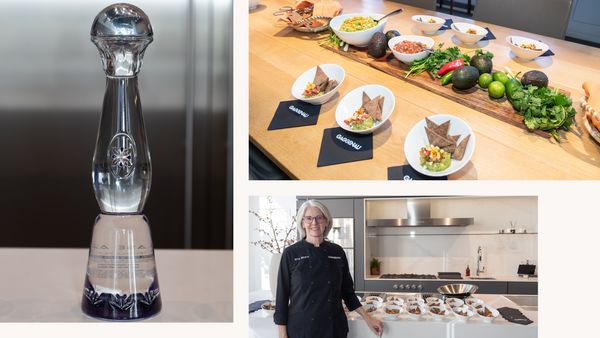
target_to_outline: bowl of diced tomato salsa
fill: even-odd
[[[403,36],[398,36],[393,38],[388,41],[388,45],[393,54],[397,59],[406,64],[411,64],[412,62],[426,58],[434,44],[434,40],[428,37],[411,35],[405,35]]]

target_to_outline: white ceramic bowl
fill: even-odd
[[[261,310],[270,315],[274,314],[275,310],[273,307],[273,309],[269,309],[269,306],[275,306],[275,303],[273,302],[266,302],[261,305]]]
[[[422,43],[427,46],[428,49],[431,49],[435,43],[433,39],[423,36],[407,35],[402,36],[397,36],[393,38],[388,41],[388,46],[392,52],[395,57],[402,62],[406,64],[411,64],[412,62],[426,58],[430,54],[427,50],[412,54],[402,53],[399,52],[394,49],[395,46],[403,41],[407,41],[418,42]]]
[[[458,39],[464,43],[469,45],[474,44],[481,40],[481,39],[487,35],[488,31],[484,28],[480,26],[468,23],[462,22],[456,22],[451,25],[451,28],[455,33]],[[476,30],[476,34],[465,33],[470,29]]]
[[[432,306],[436,306],[443,305],[444,302],[440,299],[437,297],[427,297],[426,300],[427,305]]]
[[[473,307],[471,308],[475,308],[479,305],[483,306],[485,303],[484,301],[478,298],[474,297],[470,297],[465,300],[466,305]]]
[[[422,299],[409,299],[411,300],[407,300],[407,305],[410,306],[417,305],[421,306],[425,305],[425,301]]]
[[[426,15],[415,15],[411,17],[412,21],[416,24],[417,28],[425,34],[431,35],[437,32],[445,23],[445,19],[439,17]],[[436,22],[429,23],[430,19]]]
[[[452,311],[455,317],[460,321],[466,321],[470,318],[474,316],[474,313],[468,306],[464,305],[463,306],[457,307],[452,308]],[[466,313],[466,316],[459,314],[458,312]]]
[[[420,163],[419,154],[419,150],[423,147],[429,144],[429,142],[425,131],[426,121],[422,120],[413,127],[406,137],[404,145],[405,156],[409,164],[417,171],[422,174],[436,177],[449,175],[458,171],[464,167],[470,160],[475,150],[476,137],[471,128],[466,122],[459,118],[451,115],[435,115],[428,118],[438,124],[451,120],[450,124],[449,135],[461,134],[462,135],[458,142],[459,144],[467,134],[471,135],[469,140],[462,160],[452,160],[450,167],[443,171],[439,172],[427,171]]]
[[[524,37],[516,36],[507,36],[506,41],[513,52],[516,56],[522,59],[528,60],[532,60],[539,56],[543,54],[549,49],[548,45],[542,42],[537,40]],[[534,44],[537,50],[533,50],[526,48],[519,47],[523,44]]]
[[[431,317],[435,320],[441,320],[445,318],[446,318],[452,313],[450,309],[447,308],[443,305],[439,306],[429,306],[429,307],[428,311]],[[431,311],[435,309],[439,310],[443,310],[445,312],[442,314],[437,314]]]
[[[305,98],[303,95],[304,90],[308,82],[313,82],[316,72],[316,66],[311,68],[300,75],[294,83],[291,90],[292,96],[299,100],[315,105],[320,105],[325,103],[333,97],[345,79],[345,72],[343,68],[336,64],[322,64],[320,66],[327,76],[331,79],[334,79],[339,83],[334,89],[323,95],[311,98]]]
[[[390,320],[394,320],[399,318],[397,317],[403,313],[403,308],[400,306],[395,305],[391,305],[387,304],[389,305],[384,306],[383,310],[384,318]],[[391,314],[387,313],[387,311],[388,309],[392,310],[396,310],[399,312],[396,314]]]
[[[404,300],[400,299],[395,299],[397,300],[391,300],[387,301],[387,303],[385,304],[390,305],[403,306],[404,304]]]
[[[371,17],[376,20],[384,16],[383,14],[367,13],[351,13],[336,16],[330,21],[329,26],[340,39],[349,44],[359,47],[366,47],[374,33],[383,31],[387,18],[380,21],[376,26],[362,31],[354,32],[343,32],[339,30],[342,24],[346,19],[357,16],[367,17]]]
[[[363,302],[364,303],[361,303],[364,310],[368,313],[374,313],[377,309],[377,307],[373,304],[367,304]]]
[[[407,312],[406,312],[409,318],[414,319],[420,319],[422,315],[424,315],[427,311],[424,305],[410,305],[408,306],[407,307]],[[421,312],[420,314],[414,314],[410,312],[413,309],[417,309],[415,308],[419,308]]]
[[[378,310],[383,304],[383,300],[381,297],[373,296],[367,296],[366,298],[365,296],[364,303],[367,304],[371,304],[375,306]]]
[[[460,299],[456,298],[448,298],[446,301],[447,304],[451,307],[458,307],[464,305],[464,301]]]
[[[479,309],[475,311],[476,315],[483,321],[489,323],[490,323],[496,319],[499,315],[499,311],[497,309],[493,308],[488,305],[485,305],[485,309],[486,308],[491,312],[493,316],[492,317],[482,316],[484,315],[480,314],[480,311],[483,311],[483,309]]]
[[[335,115],[336,121],[341,128],[348,131],[360,134],[367,134],[371,133],[377,129],[387,121],[393,112],[395,104],[395,98],[392,92],[386,87],[379,85],[372,84],[362,86],[355,89],[350,92],[343,97],[337,106]],[[379,95],[385,96],[384,102],[382,110],[382,120],[374,124],[370,129],[362,130],[353,130],[343,121],[349,118],[362,106],[362,96],[363,90],[372,99]]]
[[[386,296],[386,301],[390,302],[391,301],[402,301],[400,302],[404,303],[404,299],[401,296],[397,295]]]

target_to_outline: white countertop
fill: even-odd
[[[430,319],[413,320],[406,318],[401,318],[397,320],[384,320],[384,332],[383,337],[434,337],[439,338],[443,337],[454,338],[503,338],[507,337],[516,338],[534,338],[538,336],[538,317],[536,311],[525,311],[513,302],[502,296],[496,295],[477,294],[477,296],[493,307],[497,308],[506,306],[519,309],[534,323],[527,325],[514,324],[504,320],[500,315],[493,323],[485,323],[477,319],[472,319],[466,322],[460,322],[455,319],[437,321]],[[277,329],[273,321],[273,316],[261,310],[250,314],[249,322],[250,330],[249,338],[278,338]],[[348,338],[365,338],[375,337],[359,315],[349,317],[349,331]],[[250,302],[270,298],[270,291],[255,291],[250,293]],[[375,314],[377,318],[383,319],[381,314]]]
[[[44,249],[0,248],[0,322],[98,322],[86,316],[80,310],[88,253],[88,249]],[[146,321],[150,322],[231,322],[233,318],[233,251],[211,250],[156,250],[155,254],[162,302],[162,311],[156,316]]]

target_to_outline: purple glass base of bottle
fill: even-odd
[[[86,276],[83,298],[82,299],[82,311],[87,315],[96,318],[110,320],[137,320],[149,318],[156,315],[160,312],[162,306],[157,279],[153,282],[148,291],[129,295],[115,295],[107,293],[97,293]]]

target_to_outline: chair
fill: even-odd
[[[564,39],[572,5],[572,0],[478,0],[474,10],[473,19],[538,34],[557,38]]]
[[[392,1],[405,4],[408,5],[434,11],[436,10],[436,4],[437,0],[392,0]]]

